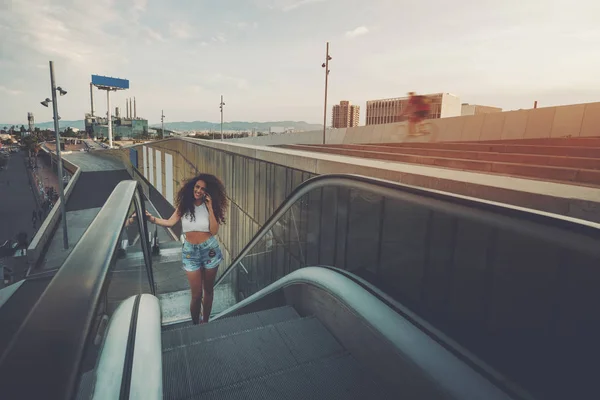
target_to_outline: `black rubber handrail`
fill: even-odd
[[[600,256],[600,247],[597,243],[600,239],[600,224],[500,203],[437,191],[359,175],[347,174],[329,174],[314,177],[305,181],[296,187],[264,224],[217,280],[215,286],[221,283],[251,250],[300,198],[317,189],[328,187],[344,187],[350,189],[365,191],[427,207],[433,211],[438,211],[476,221],[482,222],[489,226],[513,229],[517,232],[526,232],[562,246],[566,246],[588,254]]]
[[[73,399],[78,383],[81,365],[97,311],[110,278],[110,270],[116,259],[122,230],[129,215],[132,200],[144,216],[145,210],[140,187],[136,181],[124,181],[118,184],[105,204],[65,261],[30,312],[0,359],[0,393],[2,398],[30,398]],[[145,240],[141,240],[151,290],[154,290],[149,243]],[[142,238],[148,237],[145,219],[138,219]]]

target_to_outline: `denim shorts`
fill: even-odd
[[[210,269],[218,267],[223,259],[222,253],[217,240],[214,236],[212,236],[204,242],[199,244],[192,244],[186,241],[184,243],[182,247],[182,258],[183,268],[185,271],[192,272],[203,268]]]

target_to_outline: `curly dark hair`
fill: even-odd
[[[205,192],[210,196],[212,200],[213,212],[218,223],[225,224],[225,212],[228,202],[224,185],[218,178],[210,174],[202,173],[186,181],[177,194],[176,201],[176,207],[178,214],[182,217],[189,213],[192,221],[195,220],[194,191],[194,187],[197,181],[201,180],[206,183],[206,188]]]

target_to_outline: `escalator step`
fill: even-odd
[[[163,375],[165,381],[173,379],[173,375],[178,375],[176,385],[169,382],[165,386],[165,398],[185,398],[189,396],[229,385],[234,383],[274,372],[297,364],[273,325],[212,341],[179,348],[163,353]],[[181,391],[186,389],[184,382],[189,375],[188,391],[183,397]],[[164,361],[178,360],[180,364],[175,366]],[[181,372],[181,367],[188,369]],[[174,366],[178,371],[173,371]]]
[[[258,312],[256,314],[264,326],[277,323],[295,319],[299,319],[300,317],[296,310],[291,306],[284,306],[280,307],[271,309]]]
[[[305,363],[320,358],[343,352],[343,348],[317,318],[313,317],[303,319],[299,319],[280,324],[275,325],[278,331],[292,354],[299,364]]]
[[[179,346],[201,342],[207,340],[230,335],[280,322],[299,318],[298,314],[294,308],[290,306],[286,306],[228,318],[219,319],[207,324],[185,326],[180,329],[163,330],[162,335],[162,346],[164,352]]]
[[[177,387],[171,382],[165,384],[165,398],[183,398],[272,374],[322,358],[342,354],[344,350],[314,316],[286,321],[271,325],[178,348],[163,352],[163,373],[165,382],[172,379],[177,375]],[[181,393],[188,386],[192,392]],[[173,365],[174,360],[179,360],[180,365]],[[181,371],[181,365],[185,365],[187,371]]]
[[[398,395],[393,395],[369,377],[368,371],[364,370],[356,360],[348,354],[321,359],[314,362],[295,366],[289,369],[205,393],[191,398],[201,400],[250,399],[279,400],[312,399],[342,400],[351,399],[363,400],[368,399],[396,399]]]
[[[181,399],[188,398],[191,392],[190,380],[188,374],[188,364],[187,357],[185,352],[168,352],[162,354],[163,372],[163,393],[164,399]]]

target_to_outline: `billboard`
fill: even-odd
[[[97,87],[103,89],[115,89],[113,90],[122,89],[129,89],[129,80],[96,75],[92,75],[92,84]]]

